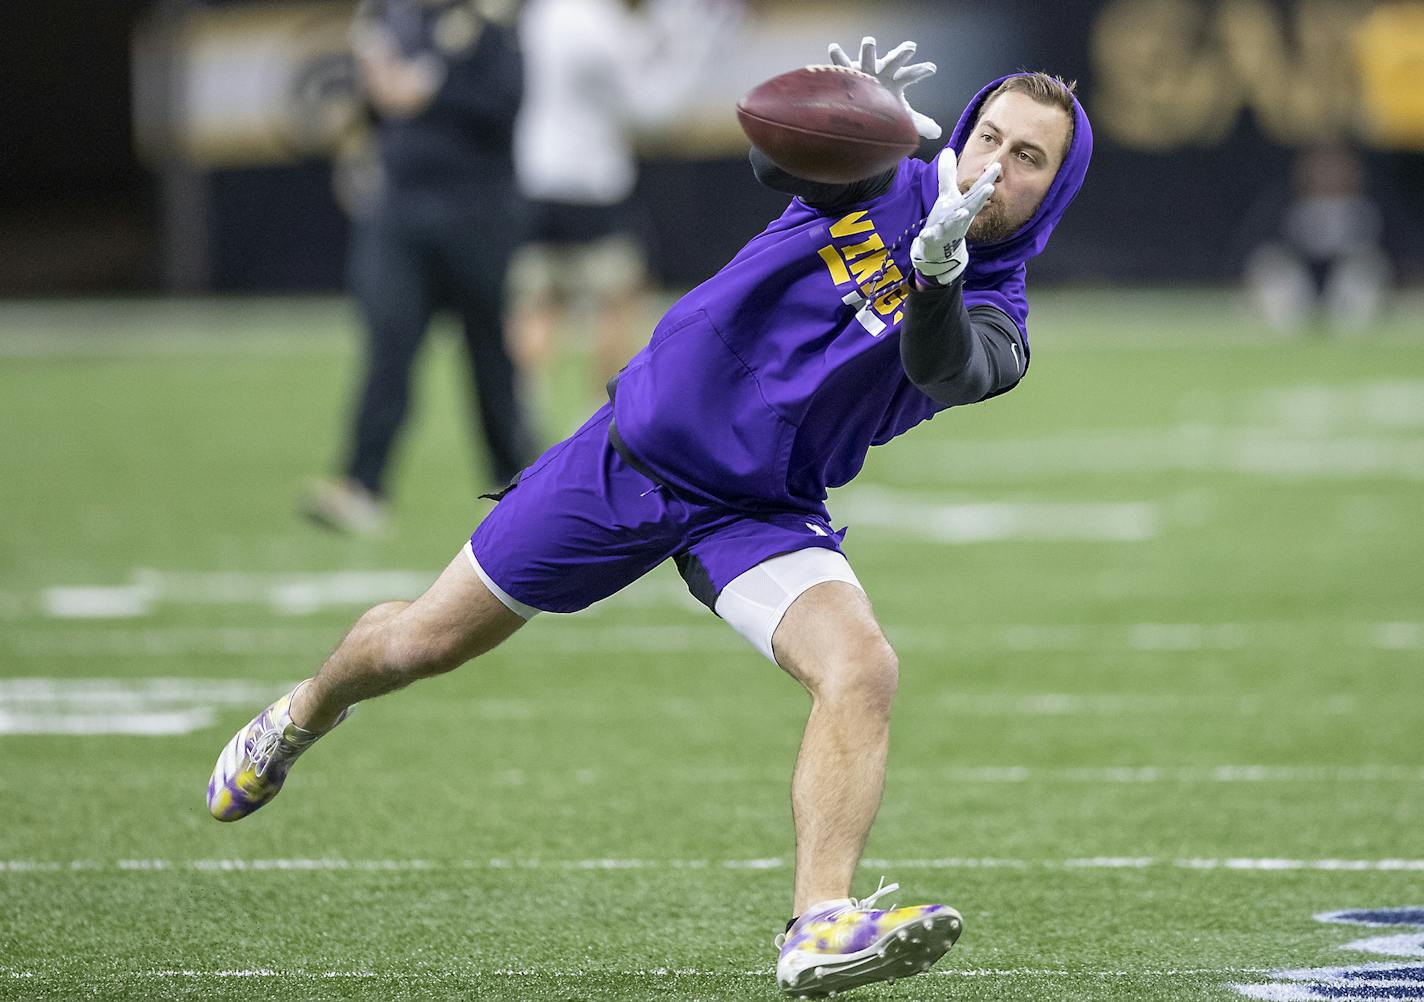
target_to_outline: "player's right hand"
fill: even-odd
[[[968,254],[965,236],[973,219],[993,195],[1001,170],[1000,164],[996,161],[989,164],[966,192],[960,193],[957,177],[957,158],[952,147],[946,147],[938,158],[938,194],[924,225],[911,245],[911,260],[916,271],[937,284],[948,285],[962,274],[968,263]]]
[[[920,136],[927,139],[938,139],[943,131],[936,121],[911,107],[905,93],[907,87],[934,74],[937,68],[933,62],[909,63],[918,46],[912,41],[906,41],[882,57],[877,56],[877,43],[874,37],[866,36],[862,39],[859,62],[853,62],[838,43],[830,43],[828,53],[832,64],[858,70],[874,77],[897,97],[911,117]]]

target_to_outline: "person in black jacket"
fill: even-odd
[[[388,465],[396,438],[408,413],[413,362],[435,310],[448,306],[458,315],[472,371],[472,385],[493,483],[505,484],[534,457],[534,445],[503,338],[504,290],[508,261],[521,241],[525,215],[513,174],[513,127],[523,94],[523,70],[514,23],[514,5],[466,0],[369,0],[358,10],[353,39],[361,82],[375,120],[381,184],[372,204],[355,218],[349,262],[349,283],[367,327],[365,376],[357,397],[350,447],[342,477],[316,484],[303,507],[314,520],[338,530],[363,534],[379,530],[385,521]]]

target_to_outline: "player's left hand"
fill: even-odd
[[[957,158],[952,147],[945,147],[938,159],[938,194],[924,225],[911,245],[911,261],[917,272],[939,285],[948,285],[962,274],[968,263],[968,252],[965,237],[973,219],[993,195],[1002,168],[997,160],[988,165],[967,191],[960,193],[957,177]]]
[[[938,139],[942,133],[940,125],[931,118],[912,109],[905,95],[905,88],[934,74],[937,68],[932,62],[908,63],[918,48],[914,41],[906,41],[882,57],[877,57],[877,42],[872,36],[862,38],[859,62],[853,62],[838,43],[831,43],[828,50],[829,57],[834,65],[858,70],[874,77],[898,98],[913,120],[919,135],[927,139]]]

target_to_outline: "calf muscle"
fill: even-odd
[[[379,605],[363,613],[311,682],[299,690],[291,706],[292,721],[310,730],[324,731],[349,705],[394,691],[419,679],[449,671],[497,646],[523,625],[524,620],[502,604],[478,578],[463,553],[456,556],[433,585],[415,602],[393,601]]]

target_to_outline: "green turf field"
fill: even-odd
[[[378,542],[344,540],[309,527],[292,514],[304,479],[334,464],[355,357],[346,312],[338,303],[0,305],[0,999],[776,999],[771,941],[790,908],[788,776],[808,703],[798,687],[688,598],[671,567],[583,615],[542,618],[480,663],[366,707],[302,762],[279,801],[237,826],[209,820],[202,793],[217,751],[266,700],[310,672],[360,610],[380,597],[410,597],[451,557],[486,509],[449,340],[427,355],[419,411],[398,471],[394,534]],[[857,991],[852,999],[1240,1000],[1232,985],[1273,985],[1278,970],[1387,961],[1424,947],[1424,930],[1324,924],[1318,912],[1424,906],[1424,306],[1406,307],[1369,340],[1280,339],[1255,330],[1222,292],[1037,295],[1033,368],[1022,388],[985,405],[947,413],[873,456],[860,482],[832,498],[832,512],[903,664],[888,785],[855,892],[898,880],[897,902],[947,901],[965,913],[965,937],[930,976]],[[551,433],[576,419],[577,372],[556,378]],[[1419,998],[1419,980],[1399,987],[1274,998]]]

